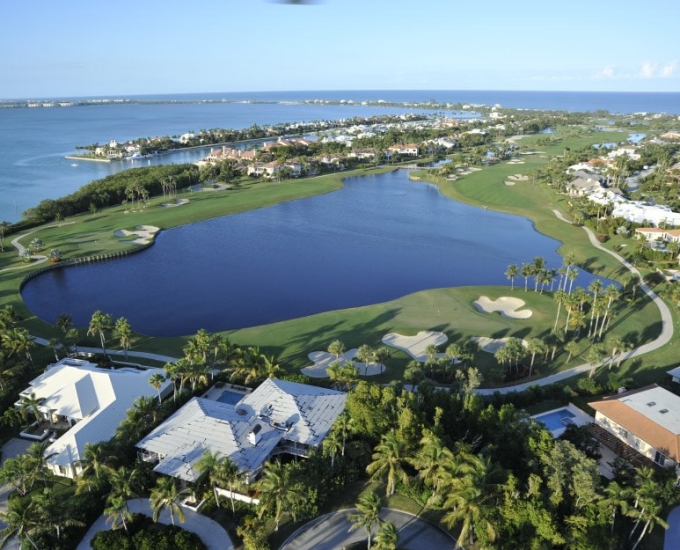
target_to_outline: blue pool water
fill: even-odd
[[[232,405],[236,405],[244,396],[243,394],[236,392],[228,390],[224,390],[220,396],[217,401],[228,404]]]
[[[542,415],[534,417],[534,419],[545,424],[550,431],[554,431],[566,427],[575,416],[574,414],[565,408],[566,409],[561,409]]]

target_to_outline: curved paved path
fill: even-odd
[[[279,550],[337,550],[353,543],[366,540],[367,536],[366,531],[362,528],[349,532],[352,523],[347,519],[347,515],[357,509],[347,509],[327,514],[315,519],[295,531],[281,546]],[[419,517],[398,510],[383,508],[380,516],[383,520],[393,522],[399,530],[399,547],[408,550],[421,550],[425,549],[452,550],[456,548],[454,539],[449,535],[434,525]]]
[[[128,350],[127,356],[154,360],[166,363],[171,362],[173,363],[179,360],[179,358],[164,355],[138,351]],[[77,348],[78,352],[98,354],[102,353],[102,347],[86,347],[78,346]],[[49,346],[49,340],[40,337],[33,337],[34,343],[44,346]],[[106,354],[124,357],[125,355],[124,350],[118,350],[106,349]]]
[[[642,355],[658,349],[670,342],[673,336],[674,330],[672,316],[668,307],[659,296],[654,293],[649,286],[642,282],[642,277],[637,269],[620,255],[606,248],[599,243],[593,231],[584,226],[583,228],[586,232],[592,245],[596,248],[609,254],[618,260],[631,272],[641,278],[640,287],[658,307],[661,317],[661,334],[653,341],[643,345],[627,353],[625,359]],[[515,391],[523,391],[534,385],[546,385],[566,379],[590,370],[592,366],[586,363],[543,378],[520,384],[501,388],[476,390],[476,394],[491,395],[496,392],[507,393]],[[566,223],[571,223],[557,210],[552,210],[557,218]]]
[[[176,524],[184,529],[198,535],[209,550],[234,550],[233,544],[228,534],[218,523],[207,517],[188,509],[183,509],[185,516],[185,522]],[[106,516],[102,515],[94,522],[77,548],[77,550],[91,550],[90,542],[97,532],[110,529],[106,521]],[[131,513],[140,513],[152,518],[152,513],[148,499],[135,499],[127,501]],[[165,510],[160,514],[158,522],[167,525],[171,523],[169,512]]]

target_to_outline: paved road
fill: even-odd
[[[180,358],[158,354],[136,351],[132,350],[128,350],[127,355],[130,357],[144,358],[166,363],[171,362],[176,362]],[[101,354],[102,352],[102,347],[86,347],[78,346],[78,352],[86,353]],[[106,355],[113,355],[121,357],[125,356],[124,351],[120,350],[116,350],[106,349]],[[46,339],[38,337],[33,337],[35,343],[41,345],[45,346],[49,345],[49,341]]]
[[[658,349],[670,342],[673,336],[674,329],[671,312],[665,302],[645,284],[641,282],[640,287],[657,306],[660,312],[662,325],[659,337],[653,341],[643,345],[625,354],[623,359],[627,359],[645,354]],[[534,385],[546,385],[563,380],[588,371],[592,368],[590,364],[586,363],[547,377],[516,385],[493,389],[480,389],[475,392],[484,395],[489,395],[496,392],[505,393],[525,390]],[[640,272],[620,255],[602,246],[597,239],[595,234],[588,227],[583,227],[587,234],[592,245],[597,248],[611,255],[619,261],[630,271],[642,279]],[[564,222],[571,223],[557,210],[553,210],[556,216]]]
[[[285,541],[279,550],[338,550],[350,544],[366,540],[366,531],[362,528],[349,532],[352,525],[346,516],[354,509],[349,509],[328,514],[315,519],[300,528]],[[399,547],[408,550],[422,550],[429,549],[444,550],[456,548],[454,539],[446,533],[423,519],[401,511],[384,508],[380,515],[381,519],[392,522],[397,526],[399,534]]]
[[[669,527],[665,532],[664,541],[664,550],[676,550],[680,549],[680,506],[673,509],[669,514],[667,520]]]
[[[184,509],[185,516],[185,522],[178,525],[184,529],[198,535],[209,550],[235,550],[228,534],[218,523],[207,517],[188,509]],[[91,550],[90,542],[98,531],[110,529],[106,522],[106,518],[103,514],[90,528],[76,550]],[[135,499],[127,501],[131,513],[140,513],[151,517],[152,513],[148,499]],[[165,509],[159,517],[159,523],[167,525],[171,523],[169,512]]]

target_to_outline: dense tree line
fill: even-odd
[[[97,208],[121,204],[125,201],[144,201],[153,196],[161,195],[166,189],[164,182],[172,179],[175,189],[182,188],[198,183],[198,168],[191,164],[155,166],[128,169],[92,182],[82,187],[75,192],[63,198],[43,200],[39,205],[22,213],[23,217],[32,224],[36,225],[64,217],[87,212],[93,204]]]

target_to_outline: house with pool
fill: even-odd
[[[250,393],[240,392],[239,388],[218,391],[216,395],[212,389],[206,396],[193,398],[137,444],[141,459],[156,464],[154,471],[177,478],[185,482],[196,482],[202,474],[194,466],[206,450],[227,457],[238,467],[247,483],[254,481],[262,471],[265,463],[276,455],[285,453],[307,458],[311,451],[318,448],[345,407],[346,396],[344,392],[270,378]]]
[[[656,385],[650,386],[618,394],[589,404],[596,412],[595,418],[596,424],[659,467],[677,467],[680,462],[680,397]]]
[[[163,369],[127,366],[119,367],[101,367],[85,360],[67,357],[47,367],[45,372],[30,382],[29,387],[22,391],[15,406],[23,408],[28,400],[37,402],[37,411],[41,419],[22,432],[20,436],[37,441],[50,441],[45,452],[48,468],[57,475],[74,479],[81,471],[80,462],[86,444],[92,444],[107,441],[114,436],[117,428],[137,399],[141,397],[156,397],[157,392],[150,383],[150,378],[157,373],[164,374]],[[166,380],[159,390],[163,396],[172,390],[171,382]]]

